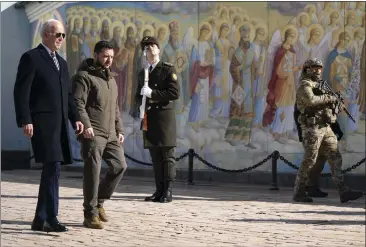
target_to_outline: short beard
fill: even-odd
[[[100,59],[96,59],[95,61],[94,59],[95,66],[98,68],[99,67],[103,69],[106,69],[99,60]]]

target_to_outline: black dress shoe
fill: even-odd
[[[42,231],[43,227],[45,221],[41,220],[34,219],[31,226],[31,230],[36,231]]]
[[[159,202],[161,197],[162,197],[161,193],[156,192],[152,195],[147,197],[145,197],[145,201],[150,202]]]
[[[68,228],[64,225],[59,222],[57,218],[56,218],[52,220],[51,221],[49,224],[52,229],[53,232],[64,232],[68,231]]]
[[[52,220],[51,223],[46,222],[48,221],[34,220],[32,223],[31,228],[33,231],[52,232],[65,232],[69,230],[63,225],[59,223],[57,219],[56,220]]]

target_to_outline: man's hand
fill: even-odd
[[[141,90],[140,94],[144,96],[144,95],[149,98],[151,98],[152,89],[147,86],[145,87],[144,85]]]
[[[118,141],[121,145],[122,144],[124,140],[124,136],[122,134],[118,134]]]
[[[76,129],[75,134],[77,135],[81,135],[79,134],[83,133],[84,129],[84,126],[82,122],[80,121],[76,121],[78,122],[75,122]]]
[[[33,124],[27,124],[23,126],[23,131],[24,135],[25,135],[30,138],[33,136]]]
[[[84,138],[88,139],[92,139],[94,136],[93,128],[89,128],[85,130],[83,134]]]

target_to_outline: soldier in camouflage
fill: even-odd
[[[336,122],[337,115],[335,109],[338,105],[336,97],[325,93],[320,89],[319,84],[322,75],[323,65],[319,59],[315,58],[309,58],[304,64],[299,87],[297,91],[296,98],[297,107],[300,113],[298,117],[298,121],[301,127],[303,135],[304,158],[296,176],[293,200],[299,202],[312,202],[313,200],[305,193],[305,184],[308,174],[309,168],[314,166],[320,150],[326,158],[331,168],[331,173],[340,195],[340,199],[342,203],[352,200],[355,200],[363,196],[362,192],[351,191],[345,184],[342,172],[342,157],[338,149],[337,142],[337,138],[329,125]]]

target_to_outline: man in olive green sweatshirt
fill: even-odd
[[[116,82],[110,69],[114,55],[113,45],[107,41],[100,41],[95,45],[94,52],[94,58],[89,58],[83,61],[80,65],[78,71],[72,78],[74,98],[77,105],[81,120],[85,127],[85,131],[78,139],[81,144],[81,155],[84,161],[84,178],[83,182],[84,204],[84,226],[96,229],[102,229],[103,225],[101,221],[108,221],[103,205],[105,199],[110,199],[117,186],[122,178],[127,166],[124,156],[124,151],[122,145],[124,138],[123,126],[118,105],[118,91]],[[103,180],[99,182],[100,170],[101,172],[102,159],[106,162],[109,168]]]

